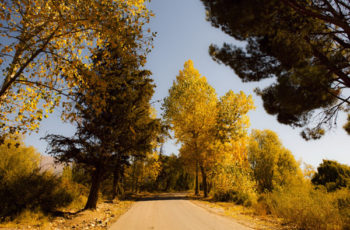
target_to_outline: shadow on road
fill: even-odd
[[[158,194],[144,195],[137,198],[136,201],[148,201],[165,200],[191,200],[196,198],[191,197],[189,193],[160,193],[162,194]]]

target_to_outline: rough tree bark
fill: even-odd
[[[208,197],[208,192],[207,179],[205,170],[203,166],[200,166],[202,177],[203,189],[204,193],[204,197]]]
[[[91,186],[87,202],[84,209],[96,209],[98,197],[98,194],[103,175],[103,169],[101,166],[97,166],[95,169],[95,170],[92,175],[92,179]]]
[[[113,173],[113,178],[112,195],[112,199],[115,199],[119,194],[120,196],[120,192],[118,186],[119,188],[120,178],[120,171],[118,167],[116,167]]]
[[[136,184],[135,172],[136,170],[136,159],[134,159],[133,162],[132,177],[132,192],[135,192],[136,188],[135,190]]]
[[[199,195],[199,189],[198,174],[199,174],[198,163],[196,163],[196,168],[195,183],[195,195]]]

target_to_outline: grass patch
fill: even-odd
[[[36,210],[37,211],[29,210],[28,209],[23,211],[17,216],[12,220],[6,220],[1,223],[0,224],[0,228],[12,228],[10,229],[17,228],[21,228],[25,229],[29,226],[31,226],[35,228],[45,229],[49,228],[49,223],[52,221],[53,217],[43,213],[42,211]]]

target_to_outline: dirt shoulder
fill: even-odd
[[[208,200],[206,200],[199,198],[195,199],[190,199],[192,203],[201,207],[205,209],[210,212],[229,218],[233,218],[236,222],[245,226],[253,229],[266,230],[266,229],[277,230],[294,229],[292,226],[288,226],[284,224],[282,219],[279,219],[270,215],[260,215],[256,214],[254,210],[251,208],[246,207],[232,203],[228,202],[215,202]]]
[[[23,221],[19,223],[15,221],[4,224],[0,224],[0,229],[46,229],[50,230],[73,229],[80,229],[78,230],[91,229],[97,230],[102,229],[108,229],[112,223],[113,223],[133,205],[134,201],[115,201],[113,202],[102,202],[98,204],[96,210],[87,210],[75,213],[62,213],[62,215],[58,217],[48,217],[37,221],[33,220]]]

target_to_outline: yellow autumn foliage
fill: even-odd
[[[105,105],[105,98],[101,96],[95,98],[92,94],[86,93],[91,87],[98,88],[103,92],[109,85],[91,70],[92,60],[97,50],[103,45],[122,50],[123,58],[134,55],[130,50],[136,47],[140,49],[139,56],[144,57],[147,51],[141,53],[141,50],[148,50],[151,45],[151,39],[146,39],[143,27],[149,20],[151,13],[146,7],[145,0],[102,0],[98,1],[82,0],[68,0],[64,1],[46,0],[14,0],[12,1],[0,1],[0,36],[2,40],[0,47],[0,67],[2,74],[0,88],[0,120],[1,134],[32,131],[38,129],[40,121],[50,113],[57,106],[64,106],[62,115],[63,119],[76,119],[71,102],[75,98],[75,94],[84,92],[90,96],[96,111],[101,111],[101,107]],[[103,59],[109,61],[107,52]],[[145,63],[145,58],[140,58],[141,64]]]
[[[218,175],[222,176],[224,171],[219,172],[218,169],[223,168],[222,165],[237,164],[247,166],[247,151],[246,146],[247,130],[250,124],[247,113],[255,107],[251,96],[247,96],[242,92],[236,94],[232,91],[229,91],[223,96],[218,99],[214,89],[208,84],[205,77],[200,74],[198,70],[194,68],[193,63],[190,59],[184,65],[184,69],[180,71],[169,92],[169,96],[164,101],[163,107],[165,108],[164,116],[171,126],[174,132],[174,135],[178,142],[182,144],[180,151],[181,157],[191,165],[196,171],[201,170],[203,182],[216,180],[215,176]]]

